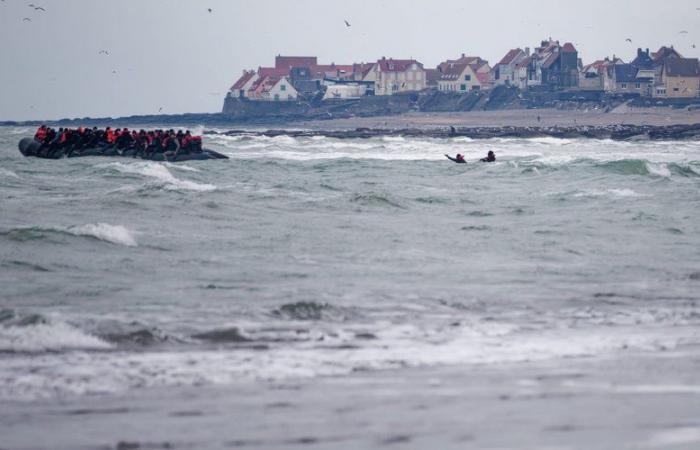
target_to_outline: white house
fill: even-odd
[[[251,100],[273,101],[293,101],[298,99],[298,92],[293,86],[287,77],[280,77],[268,76],[258,79],[253,85],[249,91],[249,96]]]
[[[258,80],[259,76],[254,70],[248,71],[244,70],[242,75],[234,84],[229,91],[229,96],[236,98],[249,98],[249,91],[255,82]]]
[[[328,86],[325,94],[322,100],[347,99],[358,98],[363,97],[366,93],[367,88],[365,85],[347,84],[334,84]]]
[[[387,59],[383,57],[375,63],[362,80],[374,82],[375,88],[375,95],[381,96],[386,95],[391,95],[402,92],[413,91],[420,91],[426,89],[426,75],[422,64],[414,60],[403,60]]]
[[[519,84],[518,80],[519,76],[518,69],[518,63],[528,58],[529,50],[525,51],[519,48],[510,50],[493,69],[493,80],[496,85],[502,85],[506,84],[511,85],[515,85]]]

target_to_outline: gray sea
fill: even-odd
[[[31,159],[20,156],[16,143],[33,129],[0,127],[0,448],[636,448],[700,448],[700,142],[627,142],[543,139],[446,140],[387,138],[363,140],[207,135],[204,144],[232,159],[171,164],[118,158]],[[464,153],[469,164],[452,164],[444,154]],[[477,163],[491,149],[498,155],[496,164]]]

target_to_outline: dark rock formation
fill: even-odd
[[[642,125],[629,125],[549,127],[517,127],[511,126],[462,128],[449,127],[426,129],[410,128],[392,129],[357,128],[353,130],[296,130],[274,129],[256,132],[241,130],[231,130],[220,134],[232,135],[248,135],[273,137],[277,136],[304,137],[320,136],[339,139],[363,139],[388,136],[439,138],[464,137],[479,139],[502,138],[532,138],[539,137],[604,139],[623,140],[677,140],[700,139],[700,123],[691,125],[654,126]],[[207,132],[207,134],[219,134],[216,132]]]

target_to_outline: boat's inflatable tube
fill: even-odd
[[[51,151],[33,138],[23,138],[18,144],[20,152],[26,157],[37,157],[47,159],[57,159],[65,157],[103,156],[122,157],[137,158],[156,161],[166,161],[175,162],[195,160],[228,159],[228,156],[222,154],[212,150],[204,149],[200,152],[196,153],[181,154],[176,156],[170,153],[156,153],[149,156],[139,154],[133,150],[127,150],[120,152],[113,148],[107,147],[101,147],[84,149],[79,152],[66,152],[62,149],[57,151]]]

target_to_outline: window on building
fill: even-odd
[[[467,89],[467,85],[465,84],[461,84],[460,86],[460,90],[462,91],[466,91]]]
[[[464,78],[465,81],[471,81],[471,75],[465,75]]]
[[[674,92],[679,92],[679,88],[676,87],[674,88],[673,89]]]
[[[635,86],[636,89],[641,89],[641,83],[636,83]]]
[[[283,84],[280,86],[280,90],[284,92],[285,90],[286,92],[286,85]]]
[[[625,83],[621,83],[621,87],[622,89],[626,89],[627,88],[627,84]]]

